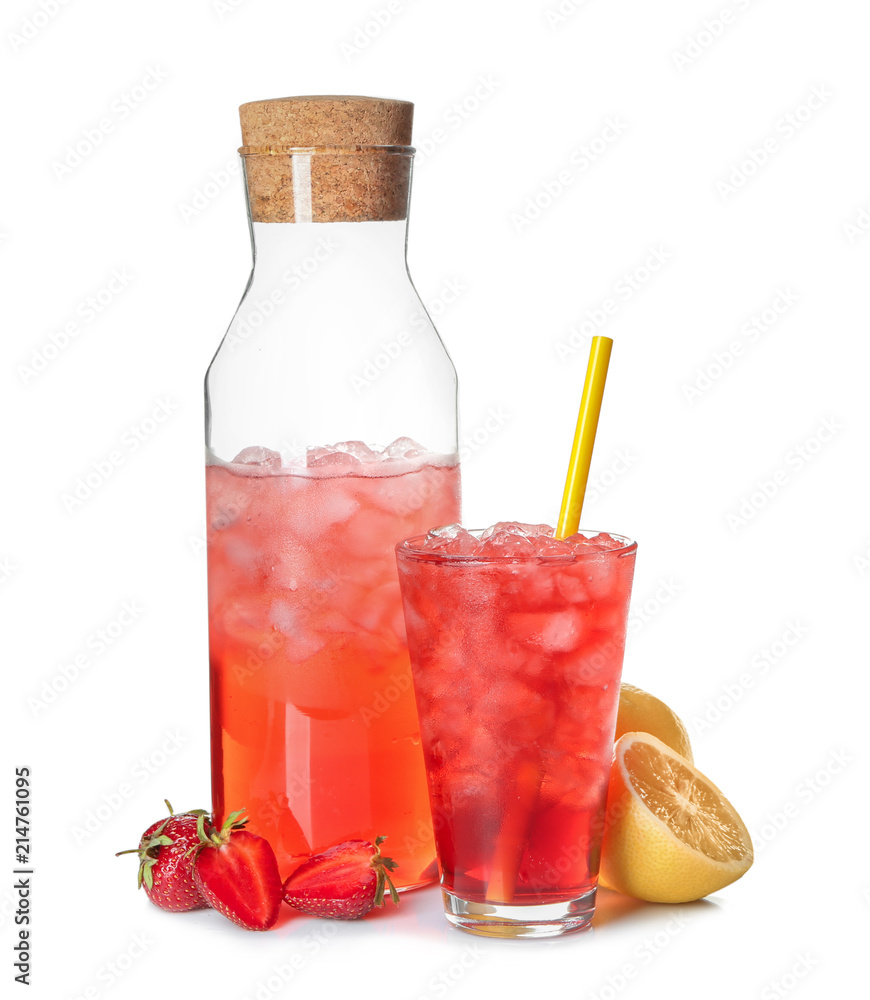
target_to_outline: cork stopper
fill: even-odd
[[[250,102],[239,107],[243,144],[239,151],[243,156],[251,217],[254,222],[319,222],[397,220],[406,219],[413,151],[410,147],[414,104],[405,101],[353,96],[304,96]]]

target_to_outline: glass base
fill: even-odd
[[[470,933],[488,937],[507,938],[540,938],[557,936],[584,930],[588,927],[594,913],[596,890],[592,889],[582,896],[568,901],[536,905],[518,905],[472,902],[464,900],[446,890],[442,890],[446,918],[455,926]]]

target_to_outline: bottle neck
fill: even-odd
[[[253,285],[297,290],[316,275],[320,286],[325,282],[343,287],[344,292],[360,283],[376,285],[386,282],[394,283],[402,272],[407,277],[406,254],[407,220],[392,221],[279,223],[251,222],[251,235],[254,260]]]

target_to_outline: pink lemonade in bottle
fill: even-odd
[[[394,553],[398,540],[459,517],[457,373],[409,276],[406,256],[412,163],[412,103],[390,98],[344,95],[304,95],[251,101],[240,106],[240,150],[254,263],[245,293],[206,374],[207,515],[213,808],[219,818],[245,808],[251,830],[270,840],[285,878],[300,860],[346,840],[386,838],[385,853],[399,864],[392,878],[403,889],[436,880],[437,866]]]
[[[282,465],[281,456],[263,448],[247,448],[232,462],[207,465],[207,501],[213,805],[218,816],[245,807],[250,829],[271,841],[284,877],[305,857],[344,840],[388,835],[389,854],[399,865],[393,880],[404,889],[432,880],[437,874],[424,766],[393,550],[397,540],[459,516],[459,470],[454,460],[428,454],[406,437],[379,451],[357,442],[310,450],[294,464]]]
[[[577,901],[577,921],[585,920],[594,902],[636,545],[620,536],[582,533],[557,541],[548,526],[500,523],[480,535],[453,525],[401,543],[397,551],[443,889],[459,900],[455,913],[467,902],[521,907]]]

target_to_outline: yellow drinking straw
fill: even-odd
[[[597,336],[592,339],[589,359],[560,514],[555,534],[555,538],[567,538],[578,530],[613,341],[606,337]],[[514,785],[495,847],[486,892],[487,902],[509,904],[513,901],[519,868],[526,845],[531,817],[540,792],[541,778],[540,762],[530,758],[519,762]]]
[[[564,539],[576,533],[579,525],[600,412],[605,383],[613,341],[608,337],[596,336],[592,340],[585,381],[570,458],[560,513],[554,537],[558,539]]]

